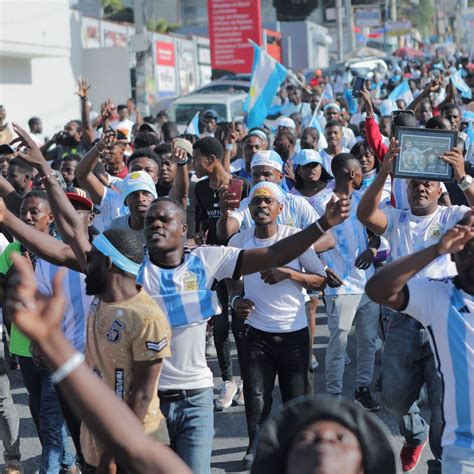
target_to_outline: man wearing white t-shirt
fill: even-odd
[[[437,375],[434,357],[428,341],[428,335],[420,323],[404,313],[387,311],[388,327],[382,361],[382,378],[383,400],[386,406],[397,419],[401,433],[405,438],[405,445],[401,451],[402,467],[407,471],[416,467],[428,437],[428,425],[421,416],[416,402],[419,397],[421,387],[426,382],[430,401],[431,419],[429,430],[430,447],[438,461],[429,463],[434,472],[438,472],[440,455],[440,436],[443,422],[441,414],[441,381]],[[470,208],[464,206],[439,206],[438,201],[441,191],[440,182],[409,180],[407,186],[407,193],[410,209],[379,209],[378,205],[385,181],[392,168],[397,149],[385,156],[381,170],[372,184],[363,195],[357,214],[360,221],[376,234],[384,236],[389,243],[391,251],[388,261],[394,261],[436,243],[441,235],[456,224]],[[447,255],[435,260],[418,275],[433,278],[453,277],[456,273],[456,268]]]
[[[133,121],[129,120],[129,111],[126,105],[118,105],[117,110],[118,115],[118,119],[110,122],[110,127],[115,130],[122,132],[126,137],[129,143],[131,139],[132,130],[134,123]]]
[[[185,210],[171,198],[159,198],[151,206],[145,219],[145,232],[148,252],[138,278],[144,289],[156,300],[167,316],[172,327],[171,351],[173,355],[164,362],[159,388],[161,410],[167,419],[171,446],[196,474],[206,474],[210,472],[213,432],[213,378],[205,360],[205,335],[207,320],[218,312],[217,296],[212,290],[215,281],[227,278],[238,278],[242,275],[255,273],[271,267],[280,267],[291,261],[313,244],[326,231],[346,218],[348,210],[348,201],[344,198],[337,202],[331,201],[326,208],[324,216],[304,230],[265,248],[242,250],[231,247],[211,246],[185,250],[184,244],[187,230]]]
[[[308,298],[306,291],[322,290],[325,285],[325,270],[312,247],[297,258],[280,268],[270,268],[262,272],[244,276],[243,281],[227,280],[231,304],[238,317],[245,318],[246,326],[244,338],[244,391],[249,442],[247,454],[244,460],[247,469],[251,461],[253,442],[258,428],[270,414],[272,403],[272,393],[277,373],[283,403],[303,395],[310,395],[312,386],[309,377],[309,334],[305,303]],[[229,246],[244,249],[268,247],[274,243],[297,232],[297,229],[278,224],[277,219],[284,205],[284,192],[277,184],[262,181],[253,187],[250,194],[250,212],[255,223],[254,227],[234,235],[229,242]]]
[[[474,314],[474,214],[471,212],[454,227],[446,232],[438,242],[415,253],[400,259],[380,271],[366,286],[367,292],[371,298],[397,311],[410,315],[426,327],[431,335],[431,343],[437,355],[437,367],[442,379],[442,410],[443,428],[441,440],[442,450],[442,471],[447,474],[462,473],[471,473],[474,469],[474,432],[472,423],[474,379],[474,331],[472,321]],[[458,275],[453,278],[432,279],[421,276],[438,260],[453,258]]]
[[[331,120],[327,122],[325,129],[325,136],[328,144],[327,148],[320,151],[320,154],[323,161],[323,165],[326,170],[331,170],[331,163],[334,156],[340,153],[348,153],[349,149],[343,146],[343,137],[342,133],[343,129],[342,123],[336,120]]]

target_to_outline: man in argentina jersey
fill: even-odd
[[[402,435],[405,439],[405,445],[401,451],[402,463],[406,469],[413,469],[417,464],[429,434],[430,446],[437,459],[429,463],[434,472],[439,468],[441,419],[441,382],[436,372],[434,355],[429,344],[427,332],[419,322],[407,315],[387,309],[384,314],[387,322],[386,338],[382,360],[382,395],[385,406],[397,420]],[[384,236],[388,241],[391,251],[389,261],[394,261],[436,243],[440,237],[469,211],[468,206],[438,206],[438,200],[442,191],[439,182],[408,180],[407,192],[410,209],[406,210],[389,208],[379,209],[378,203],[383,190],[384,183],[392,167],[395,152],[386,156],[380,172],[372,184],[364,193],[358,209],[358,217],[365,226],[378,235]],[[443,255],[431,262],[417,276],[436,278],[453,277],[457,270],[448,255]],[[426,380],[431,412],[430,427],[424,420],[416,403],[419,397],[419,390]],[[420,379],[420,384],[412,382]]]
[[[243,199],[238,209],[231,210],[232,198],[231,193],[223,193],[221,201],[222,214],[217,223],[217,234],[220,239],[226,240],[239,231],[248,229],[254,226],[248,206],[250,202],[248,198]],[[282,211],[278,218],[278,223],[292,227],[303,229],[317,220],[320,216],[303,197],[286,193]],[[254,185],[262,181],[268,181],[280,185],[284,177],[283,170],[283,162],[276,151],[264,150],[255,154],[251,162],[252,184]],[[334,246],[335,242],[331,233],[327,233],[315,246],[316,252],[322,252]]]
[[[172,327],[171,349],[172,357],[164,361],[159,390],[162,410],[167,419],[171,446],[196,474],[205,474],[210,472],[213,432],[213,378],[205,358],[205,340],[206,320],[217,312],[217,298],[212,290],[215,281],[227,278],[238,278],[242,275],[254,273],[267,268],[282,266],[294,259],[314,243],[327,230],[347,217],[348,201],[344,198],[337,202],[330,201],[323,217],[306,229],[276,243],[270,247],[248,250],[242,250],[230,247],[204,246],[189,250],[184,247],[187,229],[185,211],[177,202],[169,198],[159,198],[150,208],[146,217],[145,230],[148,252],[137,280],[150,295],[156,300],[167,316]]]
[[[356,211],[361,195],[356,191],[361,188],[363,175],[359,161],[350,153],[339,153],[333,159],[331,165],[335,181],[334,190],[328,189],[323,190],[315,196],[313,204],[317,212],[321,212],[328,201],[346,194],[351,196],[352,206],[349,218],[331,230],[336,240],[336,247],[322,254],[320,258],[338,279],[325,289],[325,301],[330,334],[326,356],[326,387],[328,392],[339,397],[343,390],[343,379],[347,341],[351,325],[355,322],[357,338],[357,368],[355,400],[366,409],[376,411],[381,407],[371,396],[369,387],[373,376],[380,308],[365,295],[364,288],[366,281],[374,274],[373,259],[380,244],[380,238],[372,236],[369,240],[368,233],[356,217]]]
[[[437,243],[406,257],[400,259],[384,268],[367,283],[366,290],[372,299],[393,309],[410,315],[426,327],[431,335],[431,343],[437,359],[437,367],[442,379],[442,472],[449,474],[474,472],[474,293],[474,213],[470,212],[453,228],[447,231]],[[441,257],[453,258],[458,275],[454,277],[437,279],[429,278],[419,275]],[[409,382],[421,388],[422,381],[415,379]]]

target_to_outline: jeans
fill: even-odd
[[[417,446],[423,443],[429,435],[430,446],[433,453],[438,460],[441,456],[442,410],[442,383],[437,371],[434,356],[429,342],[427,330],[416,320],[407,315],[392,311],[385,311],[386,317],[388,322],[384,350],[382,358],[382,398],[386,407],[395,418],[399,426],[400,432],[409,446]],[[425,382],[427,387],[431,415],[430,428],[422,417],[416,401],[419,397],[421,388]]]
[[[39,415],[40,421],[40,430],[39,435],[42,445],[42,451],[40,467],[40,474],[55,474],[59,472],[62,467],[72,467],[75,463],[75,457],[69,449],[68,442],[68,435],[64,419],[54,385],[51,379],[51,374],[49,370],[37,367],[33,362],[32,358],[19,356],[20,366],[26,388],[30,396],[33,407]]]
[[[309,331],[307,327],[297,331],[286,333],[274,333],[264,332],[247,325],[243,345],[245,358],[244,385],[243,385],[249,441],[249,453],[253,448],[253,442],[259,428],[270,415],[273,400],[272,395],[277,374],[283,403],[300,396],[310,394],[309,371],[307,366],[310,362],[309,351]]]
[[[357,362],[356,387],[366,387],[371,384],[374,370],[376,347],[376,341],[378,330],[380,310],[380,306],[371,301],[364,293],[356,295],[343,295],[325,296],[325,301],[330,335],[326,353],[326,387],[328,392],[334,394],[341,394],[343,389],[343,377],[345,366],[345,356],[349,332],[354,321],[355,323],[357,350]]]
[[[167,400],[161,396],[160,401],[160,408],[167,421],[167,425],[170,439],[170,446],[176,453],[191,469],[196,474],[210,474],[212,444],[214,435],[213,388],[208,388],[202,392],[189,397],[183,396],[178,399]]]
[[[4,457],[5,461],[10,460],[20,460],[19,416],[11,396],[7,365],[5,359],[4,345],[0,336],[0,433],[4,448]]]
[[[474,450],[452,446],[447,446],[443,448],[442,463],[442,470],[443,474],[474,474]]]
[[[230,352],[229,329],[230,329],[229,318],[228,292],[224,281],[217,283],[216,292],[222,309],[222,313],[212,318],[214,341],[220,370],[223,381],[229,381],[233,380],[231,352]],[[231,325],[236,344],[239,363],[241,371],[241,377],[243,377],[243,364],[241,363],[242,355],[241,357],[242,348],[241,348],[244,331],[244,320],[236,317],[234,311],[231,311],[232,325]]]

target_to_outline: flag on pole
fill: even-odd
[[[199,128],[199,110],[194,116],[190,122],[188,124],[185,130],[186,135],[187,134],[192,134],[197,136],[200,137]]]
[[[312,117],[312,118],[308,126],[308,127],[317,129],[319,134],[318,147],[319,150],[326,149],[328,146],[324,131],[319,120],[317,116],[317,110],[316,110]]]
[[[413,100],[413,96],[409,86],[408,80],[404,80],[402,83],[395,87],[395,89],[389,94],[388,99],[395,101],[402,99],[405,101],[408,106]]]
[[[466,83],[462,77],[461,72],[461,70],[457,70],[457,71],[450,75],[450,79],[453,85],[460,91],[463,98],[472,99],[472,92],[470,88]]]
[[[466,151],[467,149],[466,157],[467,161],[468,161],[474,164],[474,131],[473,127],[472,120],[469,120],[468,125],[467,132],[468,140],[467,138]]]
[[[334,94],[333,89],[330,83],[326,83],[323,93],[326,99],[330,100],[334,100]]]
[[[288,74],[287,69],[252,41],[254,51],[254,57],[250,90],[244,109],[247,113],[247,125],[249,129],[262,125],[263,122],[268,114],[268,111],[280,85],[284,81]]]

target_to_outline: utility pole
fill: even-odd
[[[355,51],[356,47],[354,27],[354,18],[352,5],[350,0],[344,0],[345,15],[346,23],[350,45],[350,50],[352,54]]]
[[[147,61],[148,47],[144,48],[136,48],[136,105],[142,116],[149,115],[149,106],[147,102],[147,92],[146,88],[147,74]],[[147,32],[145,22],[145,0],[134,0],[134,13],[135,33],[136,37],[141,37],[146,44],[148,43]]]
[[[336,14],[337,41],[338,61],[343,63],[344,59],[344,36],[343,23],[343,19],[342,0],[335,0]]]

